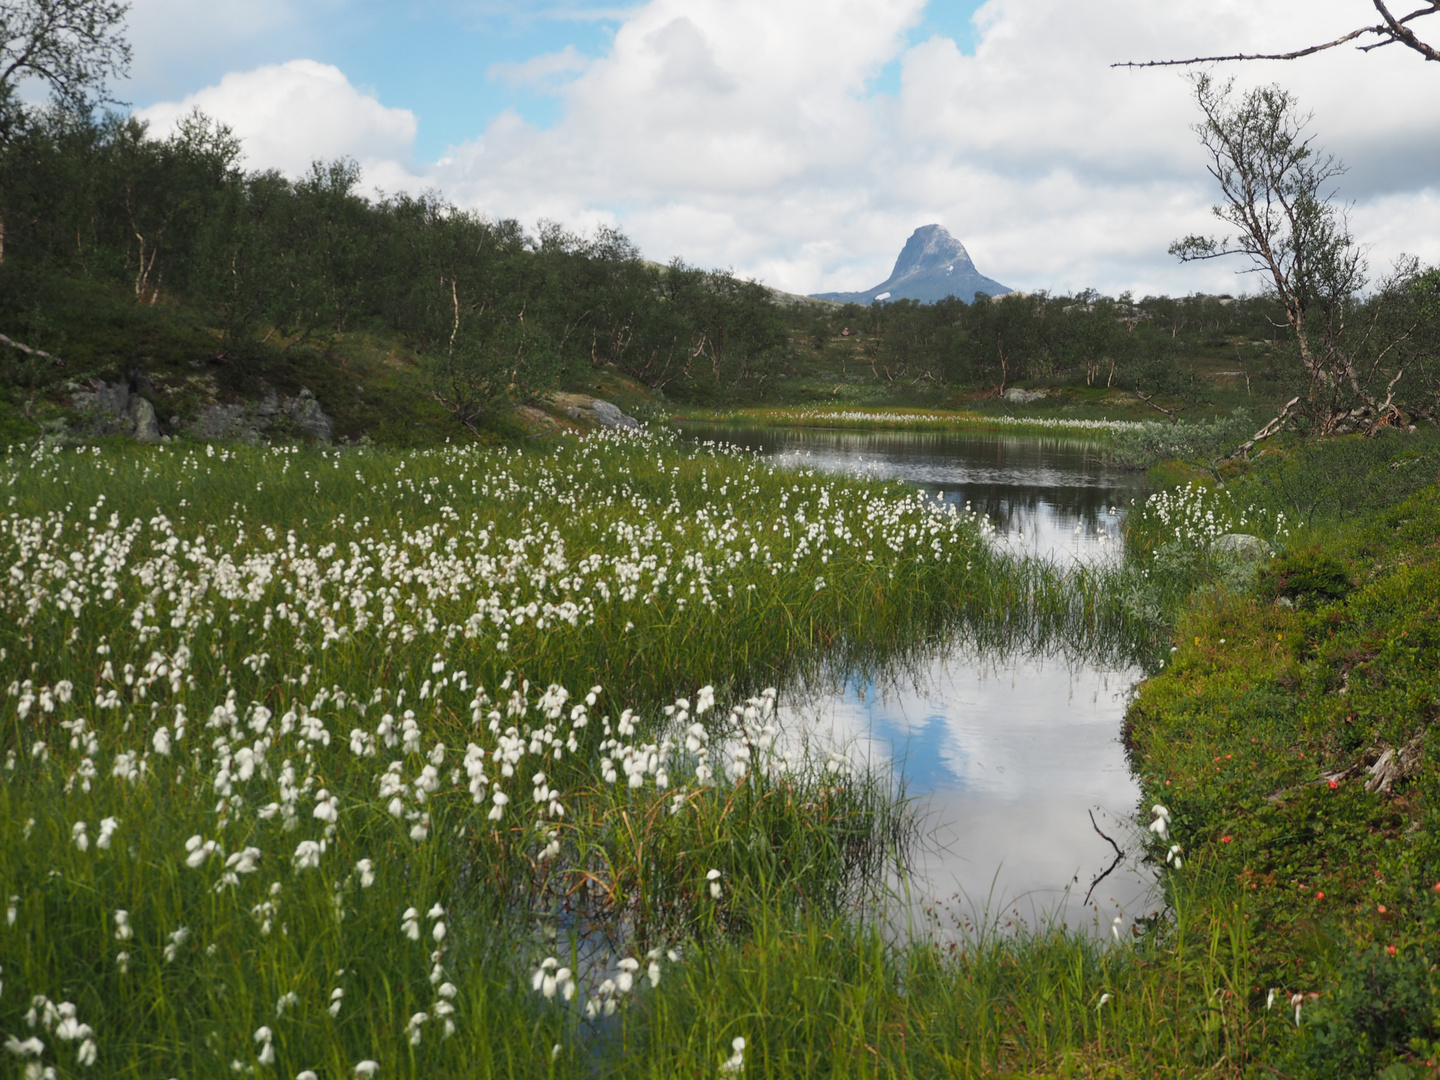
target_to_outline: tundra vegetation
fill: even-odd
[[[245,170],[232,133],[197,113],[164,138],[93,108],[128,61],[118,4],[30,0],[0,5],[5,55],[44,58],[55,107],[23,105],[9,59],[0,81],[0,417],[10,444],[0,468],[0,1056],[22,1076],[259,1077],[710,1075],[1421,1077],[1440,1072],[1440,834],[1435,807],[1440,504],[1434,272],[1405,263],[1369,293],[1286,96],[1233,101],[1199,85],[1219,181],[1247,164],[1226,136],[1269,120],[1339,273],[1296,285],[1283,221],[1272,297],[1030,296],[847,308],[784,297],[726,272],[647,264],[624,236],[492,220],[431,197],[363,196],[353,162],[319,163],[302,179]],[[776,728],[775,687],[877,664],[959,637],[991,649],[1083,648],[1145,665],[1124,732],[1145,795],[1127,849],[1156,874],[1158,914],[1093,935],[1050,924],[1004,933],[982,914],[934,911],[934,926],[900,925],[893,899],[919,825],[889,775],[857,766],[841,747],[797,744]],[[1069,570],[997,555],[979,521],[902,486],[780,470],[751,455],[647,432],[507,443],[508,410],[559,389],[620,388],[636,401],[764,422],[942,428],[962,403],[992,426],[1016,424],[1001,394],[1018,382],[1048,390],[1021,423],[1091,431],[1153,476],[1157,492],[1129,510],[1123,563]],[[73,396],[92,380],[142,380],[161,415],[308,385],[336,412],[340,446],[209,446],[169,419],[165,446],[75,438]],[[1225,454],[1271,407],[1296,397],[1284,421],[1303,431],[1368,431],[1311,443],[1284,431],[1244,459]],[[1277,553],[1257,561],[1221,539],[1258,536]],[[1226,244],[1192,237],[1177,252],[1207,258]]]
[[[1109,297],[1094,292],[845,306],[783,295],[724,271],[647,263],[626,236],[610,230],[581,237],[552,222],[535,231],[455,207],[439,196],[366,195],[354,162],[317,163],[303,178],[243,170],[242,147],[228,130],[196,112],[162,138],[136,120],[55,109],[14,116],[0,143],[0,378],[4,431],[14,440],[75,420],[75,393],[95,380],[129,380],[149,396],[168,435],[206,402],[256,399],[270,386],[292,395],[307,386],[336,417],[336,437],[410,444],[505,430],[510,409],[558,390],[630,389],[635,400],[688,409],[813,404],[823,412],[901,406],[1016,412],[1002,394],[1017,385],[1048,391],[1024,411],[1058,420],[1210,420],[1245,407],[1259,424],[1292,396],[1305,401],[1292,420],[1304,428],[1409,421],[1434,414],[1437,403],[1435,276],[1407,262],[1367,292],[1358,262],[1344,281],[1281,274],[1295,288],[1253,296]],[[1288,98],[1279,102],[1293,156],[1309,154]],[[1181,253],[1207,256],[1227,249],[1191,237]],[[1240,123],[1214,90],[1215,123]],[[1310,217],[1335,225],[1321,198]]]
[[[375,1061],[384,1075],[883,1071],[903,1075],[1102,1071],[1201,1076],[1280,1061],[1290,1075],[1354,1075],[1363,1064],[1433,1061],[1433,951],[1440,919],[1428,796],[1435,774],[1411,727],[1433,713],[1435,437],[1399,434],[1268,455],[1218,489],[1193,485],[1132,510],[1127,565],[1086,578],[1005,562],[984,545],[982,524],[903,487],[781,471],[747,454],[640,433],[516,449],[77,448],[12,450],[5,462],[4,785],[0,790],[1,1020],[16,1065],[40,1073],[360,1075]],[[1149,803],[1135,846],[1158,870],[1164,913],[1098,940],[1057,927],[895,935],[883,893],[916,828],[886,777],[854,767],[838,747],[789,745],[775,729],[769,685],[958,630],[1001,644],[1070,638],[1153,640],[1189,595],[1174,653],[1157,655],[1126,726]],[[1286,551],[1257,577],[1213,550],[1213,538],[1236,529],[1260,534]],[[1367,760],[1408,746],[1403,773],[1366,791]]]

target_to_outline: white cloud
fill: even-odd
[[[559,78],[582,71],[588,66],[589,60],[570,44],[562,50],[534,57],[522,62],[498,62],[491,65],[486,72],[488,77],[514,87],[538,86],[545,87]]]
[[[136,113],[159,133],[167,132],[193,107],[229,125],[244,142],[247,165],[253,168],[276,168],[292,176],[305,172],[312,161],[351,156],[362,164],[371,183],[407,179],[406,165],[418,126],[411,110],[384,107],[375,97],[354,87],[338,68],[306,59],[223,76],[219,84],[190,95],[179,102],[160,103]]]
[[[798,292],[867,287],[884,278],[906,236],[921,223],[941,222],[964,241],[984,273],[1025,289],[1235,290],[1246,285],[1224,264],[1180,267],[1165,252],[1172,238],[1213,228],[1203,152],[1188,129],[1196,117],[1185,80],[1174,71],[1112,69],[1114,61],[1286,48],[1338,35],[1364,16],[1356,0],[1320,0],[1305,7],[1306,30],[1297,30],[1291,0],[991,0],[979,11],[976,55],[964,55],[944,37],[907,44],[925,14],[923,0],[650,0],[625,13],[607,53],[590,60],[571,48],[493,70],[496,78],[552,88],[563,105],[560,120],[543,130],[508,111],[490,120],[482,133],[418,172],[407,164],[415,118],[354,89],[336,69],[304,61],[234,76],[168,110],[172,117],[193,101],[231,123],[247,138],[252,164],[284,167],[346,152],[367,163],[369,179],[389,187],[435,185],[460,204],[530,222],[545,216],[575,226],[618,224],[652,257],[731,267]],[[1440,197],[1434,179],[1440,159],[1440,105],[1427,64],[1394,48],[1366,56],[1339,51],[1292,64],[1240,65],[1221,70],[1246,85],[1281,80],[1313,111],[1318,141],[1355,165],[1340,186],[1378,269],[1406,248],[1440,259]],[[872,94],[875,76],[897,59],[902,68],[898,95]]]

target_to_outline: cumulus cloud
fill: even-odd
[[[494,78],[551,89],[561,99],[561,118],[542,129],[507,110],[438,161],[416,169],[408,160],[415,118],[354,89],[337,70],[305,61],[233,76],[169,109],[171,118],[193,101],[245,134],[253,164],[282,166],[347,152],[367,164],[370,180],[390,187],[435,185],[460,204],[529,222],[545,216],[577,227],[618,224],[652,257],[730,267],[796,292],[869,287],[886,275],[901,244],[917,225],[940,221],[966,243],[982,272],[1023,289],[1236,290],[1246,283],[1221,263],[1180,267],[1165,252],[1172,238],[1214,228],[1205,158],[1190,129],[1196,113],[1181,73],[1110,68],[1112,61],[1284,48],[1336,36],[1364,17],[1355,0],[1315,0],[1297,31],[1290,0],[990,0],[977,14],[977,46],[968,56],[946,37],[911,40],[924,17],[925,0],[649,0],[623,14],[608,52],[589,59],[570,49],[493,69]],[[1424,62],[1393,49],[1367,56],[1339,51],[1288,65],[1241,65],[1221,70],[1247,86],[1272,80],[1291,86],[1310,110],[1319,142],[1354,166],[1339,187],[1376,267],[1440,234],[1440,195],[1433,180],[1440,155],[1440,105]],[[901,70],[897,94],[875,93],[875,79],[895,62]],[[1440,243],[1415,252],[1440,258]]]
[[[417,130],[417,120],[410,110],[386,107],[373,95],[354,87],[337,67],[308,60],[297,60],[224,76],[218,84],[190,95],[178,102],[159,103],[136,113],[158,133],[169,132],[183,115],[196,108],[231,127],[244,143],[247,164],[254,168],[275,168],[293,176],[305,172],[312,161],[349,156],[360,162],[371,182],[404,181],[410,176],[406,166]]]

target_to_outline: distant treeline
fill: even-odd
[[[988,387],[1001,391],[1015,382],[1099,386],[1135,391],[1164,411],[1174,412],[1214,398],[1214,373],[1223,370],[1254,396],[1282,400],[1310,394],[1283,308],[1269,296],[1107,297],[1088,290],[1073,296],[1010,293],[994,299],[980,295],[971,305],[954,298],[931,304],[903,301],[809,313],[809,334],[802,339],[812,350],[834,349],[836,327],[858,335],[858,346],[848,350],[876,377],[886,381]],[[1341,300],[1335,319],[1349,328],[1340,340],[1355,358],[1360,388],[1384,398],[1388,389],[1406,414],[1434,416],[1440,403],[1440,275],[1413,265],[1403,268],[1366,297]],[[1320,391],[1339,404],[1358,399],[1357,387],[1339,385]]]
[[[147,305],[181,302],[201,311],[217,332],[214,361],[259,367],[276,348],[325,342],[341,331],[376,329],[398,332],[423,360],[433,389],[461,422],[472,425],[495,406],[543,392],[595,365],[611,365],[668,396],[687,401],[762,400],[815,373],[912,388],[1007,387],[1017,382],[1069,382],[1129,389],[1172,404],[1199,401],[1209,385],[1185,359],[1235,357],[1236,369],[1274,394],[1286,393],[1300,377],[1281,307],[1265,298],[1010,295],[993,300],[839,306],[784,298],[729,272],[647,263],[628,239],[611,229],[583,237],[551,224],[528,236],[520,224],[458,209],[437,195],[365,198],[354,162],[319,163],[302,179],[241,169],[241,145],[229,130],[195,113],[163,140],[132,119],[91,120],[53,111],[8,136],[0,150],[0,330],[12,334],[34,324],[57,280],[82,281]],[[1383,383],[1402,369],[1394,399],[1422,412],[1436,407],[1436,281],[1413,266],[1349,310],[1362,369]]]
[[[241,143],[226,129],[194,113],[168,139],[151,138],[139,121],[115,118],[97,124],[53,113],[0,148],[0,221],[4,230],[0,312],[22,320],[29,306],[42,305],[58,274],[127,289],[137,305],[179,301],[201,307],[219,330],[215,360],[258,364],[275,342],[311,342],[342,331],[382,327],[397,330],[428,363],[430,376],[460,420],[471,423],[499,400],[524,397],[552,386],[571,368],[612,363],[654,388],[710,396],[750,395],[783,360],[788,347],[784,313],[763,286],[722,272],[647,263],[627,238],[607,229],[585,238],[550,225],[529,237],[515,220],[493,220],[452,206],[437,195],[364,198],[353,162],[317,165],[302,179],[240,169]]]

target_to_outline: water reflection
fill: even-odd
[[[946,501],[984,513],[995,527],[997,539],[1010,547],[1052,557],[1090,559],[1110,557],[1119,551],[1119,526],[1125,506],[1143,490],[1143,475],[1116,469],[1105,462],[1099,443],[1077,438],[1037,438],[995,433],[871,432],[828,429],[775,429],[693,424],[683,429],[697,439],[711,438],[754,449],[787,465],[909,481],[941,495]]]
[[[881,681],[851,682],[835,692],[797,691],[782,701],[781,727],[795,737],[848,746],[853,759],[888,764],[918,804],[927,826],[911,885],[925,902],[952,900],[966,913],[988,906],[995,914],[1017,909],[1028,920],[1051,914],[1073,926],[1144,914],[1152,892],[1152,876],[1129,866],[1119,868],[1097,888],[1088,908],[1081,905],[1090,882],[1113,861],[1114,851],[1092,826],[1090,811],[1101,828],[1127,848],[1139,789],[1127,767],[1119,740],[1120,722],[1139,669],[1102,667],[1082,659],[1060,655],[988,657],[973,647],[960,647],[934,657],[919,670]]]
[[[908,886],[920,903],[951,901],[964,914],[986,907],[996,916],[1016,911],[1029,922],[1046,915],[1108,931],[1113,915],[1142,916],[1153,902],[1153,876],[1129,863],[1099,884],[1088,908],[1081,905],[1091,881],[1111,864],[1115,853],[1090,820],[1128,849],[1134,849],[1132,817],[1139,795],[1119,740],[1123,712],[1141,669],[1117,657],[1122,643],[1075,642],[1068,650],[1004,648],[1004,639],[977,627],[927,654],[906,657],[901,674],[852,673],[839,687],[791,691],[782,697],[780,718],[788,735],[849,746],[854,756],[893,768],[926,817],[927,836]],[[989,515],[1002,545],[1063,561],[1117,558],[1124,507],[1142,491],[1143,478],[1109,467],[1093,441],[981,433],[953,434],[695,426],[689,434],[751,447],[787,465],[905,480]]]

